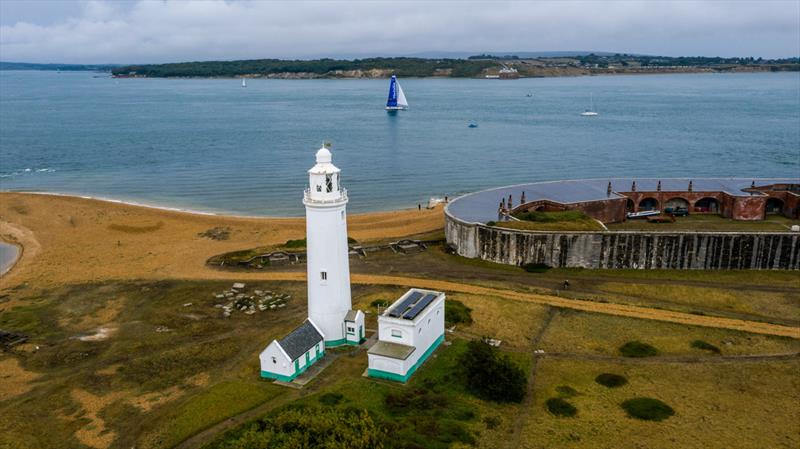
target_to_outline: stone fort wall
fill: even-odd
[[[446,213],[445,233],[447,242],[462,256],[513,265],[532,263],[543,263],[553,267],[660,269],[800,269],[800,232],[752,233],[724,232],[539,232],[497,228],[475,223],[466,223]]]

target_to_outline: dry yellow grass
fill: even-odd
[[[554,317],[542,338],[540,347],[548,352],[587,354],[619,355],[618,348],[629,341],[641,341],[655,346],[662,354],[681,355],[712,355],[705,351],[691,348],[690,343],[695,340],[703,340],[720,348],[723,354],[729,355],[746,354],[771,354],[800,352],[800,340],[772,337],[765,335],[749,334],[723,329],[703,328],[663,322],[639,320],[607,315],[585,313],[565,310]]]
[[[128,393],[122,391],[110,393],[104,396],[99,396],[80,389],[74,389],[71,393],[72,399],[76,401],[86,413],[80,415],[80,419],[89,419],[90,423],[83,426],[75,432],[75,437],[83,444],[87,446],[99,449],[104,449],[109,447],[118,436],[115,432],[107,429],[104,419],[99,416],[103,409],[114,402],[125,396]],[[79,417],[69,417],[74,419]]]
[[[748,290],[713,288],[693,285],[624,283],[620,282],[606,282],[596,286],[599,290],[614,294],[625,295],[629,297],[668,302],[682,305],[715,309],[774,318],[800,320],[797,309],[800,304],[800,293],[771,292]]]
[[[448,300],[459,300],[472,309],[473,324],[469,326],[458,325],[457,330],[466,332],[478,336],[487,336],[503,340],[503,347],[529,348],[532,336],[538,331],[547,312],[546,307],[532,303],[513,301],[502,298],[458,293],[448,296]]]
[[[797,374],[800,369],[799,360],[762,362],[693,364],[622,364],[593,361],[545,359],[539,362],[536,378],[535,398],[524,426],[520,447],[524,449],[540,449],[558,447],[578,449],[614,449],[637,448],[660,449],[684,448],[729,449],[795,448],[800,446],[800,407],[800,385]],[[661,422],[641,421],[627,417],[619,405],[622,401],[638,396],[652,397],[664,401],[675,410],[675,415]],[[566,385],[578,390],[578,395],[568,400],[579,410],[576,418],[556,418],[545,409],[544,401],[556,395],[555,387]],[[620,374],[628,378],[629,383],[623,387],[611,389],[596,384],[593,378],[604,372]]]
[[[7,357],[0,360],[0,402],[7,400],[27,392],[34,387],[34,383],[41,375],[37,373],[28,371],[21,367],[18,360],[12,357]]]

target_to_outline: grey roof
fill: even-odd
[[[656,191],[657,183],[662,181],[662,191],[686,191],[691,179],[694,192],[724,192],[734,196],[752,196],[743,189],[749,189],[754,181],[757,187],[775,184],[800,184],[800,178],[644,178],[613,178],[611,179],[593,179],[540,182],[502,187],[471,193],[452,200],[446,207],[446,213],[462,221],[482,223],[498,219],[498,207],[502,199],[507,199],[511,194],[515,205],[519,205],[521,194],[525,192],[527,202],[538,200],[549,200],[564,204],[621,198],[625,197],[613,192],[629,192],[633,181],[636,181],[637,191],[641,192]],[[608,182],[612,182],[612,194],[607,195]]]
[[[355,322],[357,317],[358,311],[356,310],[349,310],[347,314],[345,316],[344,320],[347,321]]]
[[[303,324],[298,327],[278,342],[283,349],[289,356],[292,361],[296,360],[320,342],[323,341],[323,337],[310,321],[306,320]]]
[[[378,341],[368,350],[368,354],[376,355],[398,359],[403,360],[407,359],[414,351],[416,347],[385,341]]]

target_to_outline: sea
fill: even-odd
[[[569,77],[504,80],[433,78],[400,80],[411,107],[391,116],[384,109],[389,84],[386,79],[304,80],[249,79],[244,89],[239,79],[116,79],[94,72],[4,71],[0,73],[0,190],[64,193],[209,213],[261,216],[302,216],[302,193],[317,150],[325,140],[332,144],[333,161],[342,171],[342,184],[348,189],[351,213],[415,207],[433,197],[456,196],[488,187],[560,179],[623,177],[787,177],[800,175],[800,73],[682,74]],[[592,102],[599,115],[592,118],[580,115]]]

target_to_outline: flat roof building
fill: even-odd
[[[391,305],[385,312],[378,317],[378,342],[368,350],[368,373],[370,377],[406,382],[410,377],[444,340],[444,311],[445,294],[441,292],[412,288]]]

